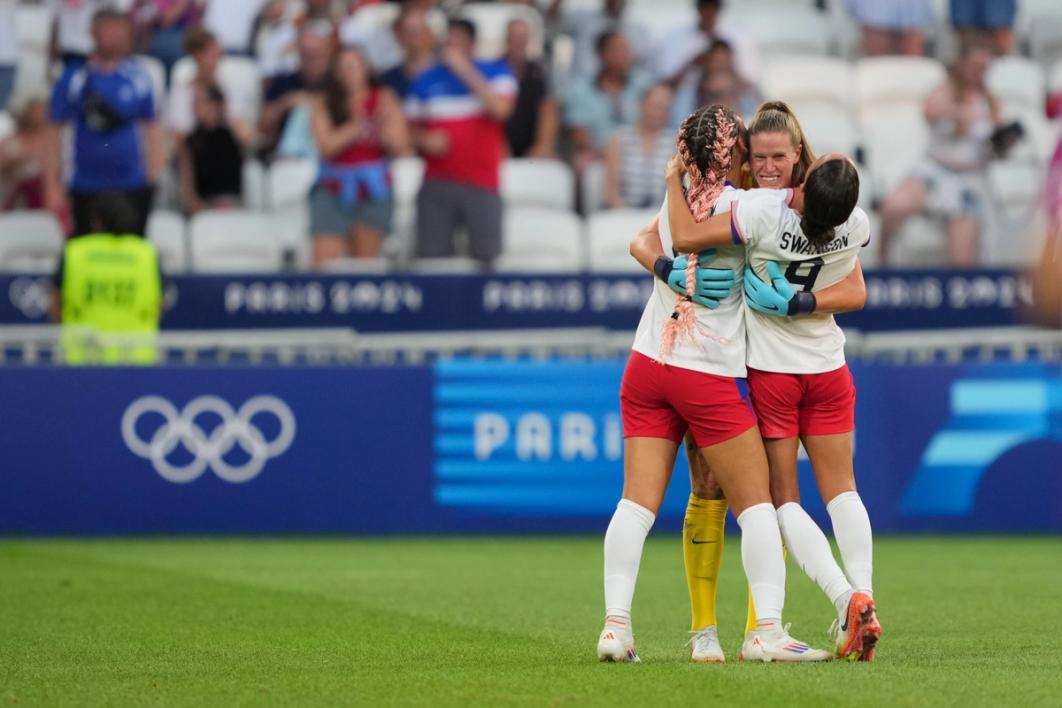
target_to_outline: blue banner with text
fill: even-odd
[[[5,454],[0,473],[0,534],[602,532],[622,490],[623,442],[617,395],[624,361],[524,362],[454,360],[427,367],[100,369],[0,369],[0,393],[5,411],[0,441]],[[859,392],[855,463],[859,485],[877,531],[1062,531],[1062,370],[1059,366],[994,364],[913,366],[852,364]],[[683,451],[660,517],[663,528],[678,528],[689,489]],[[800,460],[802,502],[819,522],[829,524],[807,460]]]
[[[168,280],[164,329],[206,329],[300,327],[348,327],[362,332],[429,331],[595,326],[633,331],[653,285],[649,274],[631,274],[357,275],[174,276]],[[838,318],[842,326],[869,331],[907,329],[1002,326],[1015,323],[1030,300],[1030,286],[1024,276],[1002,270],[942,271],[879,271],[866,273],[867,308]],[[52,280],[47,276],[0,275],[0,324],[32,324],[46,321]]]

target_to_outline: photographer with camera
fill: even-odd
[[[67,200],[61,163],[62,130],[65,123],[72,123],[72,166],[66,177],[73,214],[75,235],[89,233],[94,222],[95,201],[101,193],[121,193],[127,195],[136,210],[137,235],[143,235],[153,199],[153,185],[163,166],[164,158],[151,80],[146,70],[130,58],[133,37],[131,22],[127,16],[112,10],[103,10],[94,15],[92,28],[94,49],[85,66],[66,70],[54,87],[49,110],[54,135],[50,143],[52,152],[46,166],[46,205],[52,210],[61,212]]]

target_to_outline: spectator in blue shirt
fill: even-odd
[[[59,149],[62,124],[71,123],[73,131],[73,163],[67,186],[73,212],[75,234],[90,233],[94,219],[94,208],[101,194],[125,193],[137,207],[140,226],[139,235],[144,233],[153,195],[153,185],[162,167],[163,155],[151,79],[147,72],[129,57],[132,45],[132,26],[127,16],[109,9],[95,14],[93,21],[94,50],[85,66],[66,70],[53,89],[49,111],[54,133],[53,153],[47,164],[47,202],[50,209],[59,210],[65,206],[66,196],[61,184]]]
[[[619,30],[607,30],[598,37],[597,46],[600,68],[596,77],[573,82],[568,89],[564,109],[564,118],[573,152],[572,160],[577,173],[581,174],[590,163],[601,159],[616,127],[633,125],[638,117],[641,98],[652,83],[649,76],[634,66],[634,57],[628,38]]]

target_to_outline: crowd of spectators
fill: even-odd
[[[244,160],[316,159],[320,171],[308,198],[315,264],[343,257],[376,257],[394,221],[389,159],[418,154],[426,164],[417,206],[414,255],[427,258],[450,256],[462,250],[458,233],[467,233],[466,253],[486,264],[499,255],[503,225],[498,169],[506,156],[566,160],[580,181],[594,164],[604,164],[606,207],[653,207],[663,196],[662,169],[674,146],[674,126],[699,104],[722,102],[749,118],[761,100],[758,51],[741,27],[730,25],[722,0],[694,0],[695,21],[666,33],[659,46],[629,16],[624,0],[602,0],[598,9],[554,0],[540,7],[545,59],[531,51],[534,28],[523,18],[508,23],[502,55],[490,61],[474,57],[477,27],[456,13],[457,5],[427,0],[404,0],[389,32],[360,21],[359,11],[373,0],[127,0],[119,11],[111,0],[40,0],[56,11],[50,52],[55,80],[48,94],[9,98],[15,82],[14,20],[16,0],[0,0],[0,104],[16,117],[17,130],[0,143],[0,208],[50,208],[75,235],[87,231],[96,195],[127,193],[145,225],[159,178],[166,169],[176,175],[180,208],[186,213],[242,205]],[[984,34],[991,44],[962,54],[949,79],[926,103],[934,144],[926,161],[883,204],[883,249],[908,215],[929,210],[945,217],[954,262],[970,263],[985,163],[984,140],[1001,122],[994,100],[984,88],[984,70],[993,52],[1008,52],[1013,44],[1014,1],[950,0],[952,17],[962,35]],[[929,0],[845,0],[847,10],[862,28],[862,53],[923,54],[931,15]],[[560,34],[571,38],[571,65],[563,77],[550,75],[549,49]],[[165,70],[166,102],[154,94],[151,76],[133,54],[155,57]],[[248,57],[258,66],[255,79],[218,70],[226,54]],[[73,134],[71,167],[62,169],[60,132],[67,125]],[[182,57],[191,57],[191,70],[173,71]]]

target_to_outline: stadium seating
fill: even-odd
[[[1055,15],[1038,18],[1031,28],[1029,38],[1030,54],[1044,66],[1048,66],[1057,61],[1062,59],[1062,16]]]
[[[452,257],[450,258],[429,258],[412,260],[408,265],[409,270],[415,273],[444,275],[467,274],[479,272],[483,269],[480,263],[470,258],[462,257]]]
[[[161,61],[153,57],[145,55],[136,55],[132,58],[148,73],[152,83],[153,96],[157,113],[161,115],[165,112],[167,104],[167,92],[166,85],[165,68]]]
[[[164,272],[169,273],[185,272],[188,266],[188,252],[186,234],[186,224],[184,218],[177,212],[162,210],[155,210],[150,215],[147,226],[147,237],[157,249],[161,266]]]
[[[267,214],[243,210],[209,210],[195,214],[190,223],[190,254],[192,267],[199,272],[270,272],[279,270],[283,264],[283,252],[281,244],[275,239]]]
[[[866,163],[869,169],[874,195],[882,197],[896,187],[915,165],[922,161],[929,143],[929,129],[920,112],[912,112],[909,107],[899,106],[888,110],[884,109],[864,115],[862,126],[863,144]]]
[[[558,160],[524,159],[509,159],[503,163],[501,173],[501,193],[507,206],[536,206],[572,210],[574,203],[574,177],[568,165]]]
[[[943,222],[924,216],[915,216],[907,219],[889,248],[889,264],[897,267],[918,268],[939,267],[947,265],[948,261],[946,237]]]
[[[803,129],[814,151],[818,154],[824,154],[830,152],[841,152],[855,158],[859,142],[858,130],[850,115],[826,104],[810,104],[799,109],[795,109]]]
[[[416,215],[415,208],[417,194],[423,179],[424,161],[418,157],[408,157],[393,160],[391,164],[392,181],[394,198],[394,210],[391,236],[384,244],[385,253],[400,262],[405,262],[412,255]]]
[[[1041,165],[1019,160],[1008,160],[991,163],[989,170],[989,179],[992,191],[996,199],[996,208],[1013,223],[1028,221],[1031,217],[1037,203],[1045,172]]]
[[[928,94],[945,80],[946,72],[943,64],[934,59],[915,57],[890,56],[861,59],[856,64],[857,94],[863,118],[880,108],[901,105],[910,107],[921,115],[922,104]]]
[[[266,184],[266,170],[262,163],[254,159],[246,159],[242,167],[242,196],[244,204],[247,208],[258,210],[265,209],[268,202],[268,194]]]
[[[266,184],[267,204],[273,209],[294,204],[305,203],[308,195],[317,175],[317,166],[314,161],[305,159],[283,159],[273,163],[266,174]]]
[[[52,23],[54,13],[48,4],[29,5],[24,3],[18,3],[15,18],[15,30],[18,42],[18,70],[16,76],[15,95],[46,95],[48,80],[48,55]]]
[[[589,264],[589,271],[604,272],[614,271],[625,272],[641,271],[641,267],[629,254],[630,241],[640,229],[647,225],[657,214],[657,210],[633,210],[622,209],[594,213],[588,218],[587,233]]]
[[[632,5],[626,13],[631,22],[648,33],[653,42],[660,46],[671,31],[677,28],[697,23],[693,2],[655,2]]]
[[[583,211],[588,214],[605,208],[605,177],[606,168],[603,162],[598,161],[590,164],[582,175],[580,186],[580,193]]]
[[[386,274],[391,266],[385,259],[359,258],[352,258],[344,257],[332,260],[320,266],[320,270],[330,273],[355,274]]]
[[[529,56],[534,59],[542,55],[544,42],[544,29],[542,15],[535,8],[524,4],[499,2],[495,3],[470,3],[461,5],[457,15],[475,22],[477,31],[475,52],[479,58],[495,59],[505,52],[505,38],[508,25],[512,20],[519,19],[524,20],[529,25],[530,31]]]
[[[13,271],[49,272],[54,269],[63,246],[63,235],[59,224],[50,212],[42,211],[18,211],[16,212],[0,213],[0,270]]]
[[[577,272],[583,269],[585,258],[581,220],[569,210],[559,210],[540,207],[510,207],[505,210],[503,233],[503,250],[495,265],[497,270],[510,272],[543,271]]]
[[[222,86],[241,86],[242,95],[246,97],[247,107],[252,111],[247,118],[252,122],[257,120],[262,101],[261,91],[262,83],[258,68],[253,59],[235,56],[226,56],[221,59],[217,69],[218,80]],[[186,55],[174,65],[171,80],[174,85],[190,83],[194,78],[196,70],[194,60]]]
[[[803,120],[803,106],[830,106],[837,110],[851,113],[856,105],[857,94],[855,72],[850,63],[834,57],[802,55],[782,55],[773,58],[766,66],[760,86],[764,96],[783,100],[790,104]]]
[[[1045,87],[1044,71],[1039,64],[1027,58],[1016,56],[1008,56],[995,59],[990,66],[986,80],[990,92],[999,99],[1006,110],[1041,112],[1044,103]]]
[[[824,55],[834,47],[833,29],[829,20],[824,14],[815,9],[797,4],[773,4],[767,7],[750,7],[745,3],[734,3],[735,9],[732,15],[735,25],[740,26],[754,42],[761,57],[769,58],[775,55],[796,54]]]

